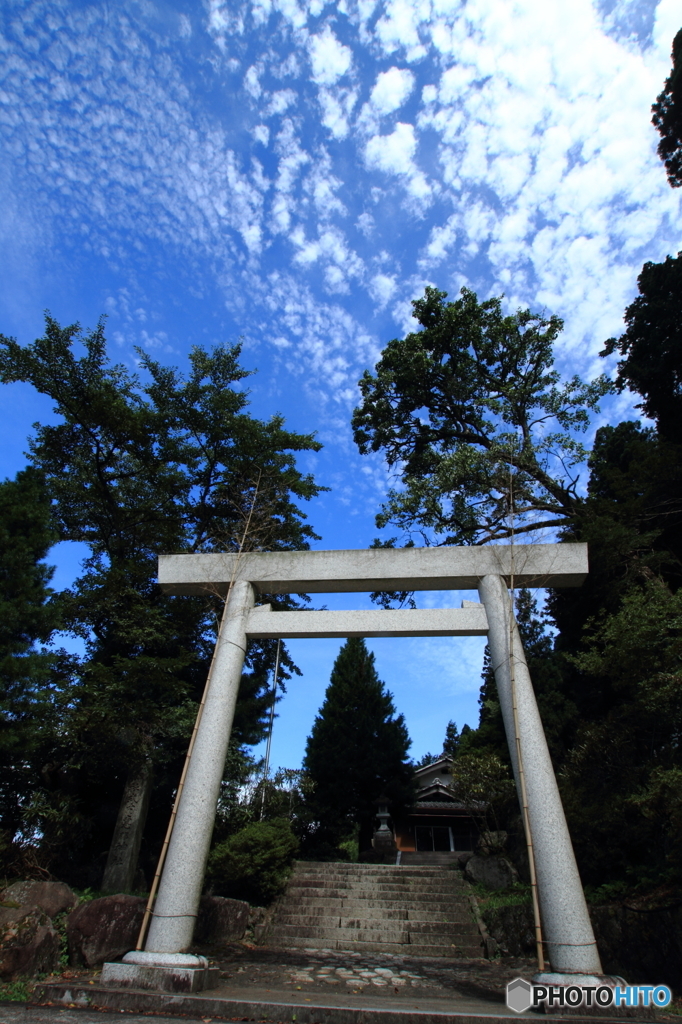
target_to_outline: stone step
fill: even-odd
[[[436,912],[430,913],[418,907],[409,911],[403,908],[383,909],[379,918],[373,908],[357,907],[295,907],[287,905],[277,915],[277,921],[292,923],[299,920],[311,923],[326,921],[339,921],[345,919],[403,921],[461,926],[473,923],[471,915],[466,908],[455,907],[451,912]]]
[[[277,917],[276,927],[282,926],[300,928],[342,928],[347,927],[377,929],[391,929],[407,927],[406,917],[400,918],[382,919],[370,918],[326,916],[321,916],[287,913]]]
[[[389,921],[440,921],[444,923],[462,924],[471,921],[471,912],[467,906],[456,905],[446,911],[441,908],[434,910],[427,910],[423,904],[417,903],[411,907],[396,907],[394,903],[387,903],[381,900],[370,900],[351,904],[340,900],[334,903],[283,903],[278,909],[278,919],[285,914],[302,914],[311,918],[367,918],[379,916]],[[427,906],[435,906],[431,903]]]
[[[471,918],[469,921],[457,922],[445,922],[409,921],[406,923],[411,935],[425,936],[419,941],[428,942],[427,935],[441,935],[445,933],[471,937],[478,934],[478,927]]]
[[[309,940],[343,948],[343,944],[348,941],[372,942],[378,944],[417,944],[421,946],[450,946],[478,948],[482,945],[477,931],[468,929],[452,928],[426,933],[413,929],[408,924],[405,928],[373,927],[350,927],[358,922],[348,921],[348,927],[324,927],[309,924],[300,926],[293,924],[277,924],[265,939],[267,945],[288,947],[293,940]]]
[[[459,872],[443,871],[430,873],[426,875],[409,874],[405,873],[373,875],[359,874],[349,874],[334,872],[297,872],[292,873],[294,878],[308,881],[339,882],[351,884],[371,885],[375,884],[418,885],[444,881],[448,884],[462,884],[462,877]]]
[[[284,940],[288,943],[291,938],[312,938],[339,941],[360,941],[364,940],[391,943],[408,943],[410,934],[407,930],[381,923],[375,929],[353,927],[343,928],[318,925],[310,926],[303,926],[284,924],[278,922],[273,927],[268,936],[270,942],[274,939]]]
[[[366,900],[375,899],[394,905],[411,904],[417,902],[438,904],[464,898],[464,894],[440,891],[430,892],[409,891],[390,889],[378,889],[363,891],[337,888],[311,887],[300,887],[294,883],[290,883],[287,889],[287,894],[285,898],[291,898],[296,900],[311,899],[317,900],[324,899],[343,899]]]
[[[287,946],[298,948],[330,949],[357,952],[398,954],[403,956],[450,957],[457,955],[467,957],[483,957],[481,944],[455,943],[440,945],[430,945],[418,943],[397,943],[349,940],[346,936],[342,939],[320,939],[313,937],[299,937],[289,936],[286,941]]]
[[[365,867],[353,864],[346,867],[340,864],[315,865],[300,861],[294,868],[295,873],[311,875],[335,875],[347,877],[432,877],[437,875],[458,874],[458,869],[445,865],[431,867],[419,866],[403,866],[395,867],[377,866]]]
[[[291,937],[313,937],[323,939],[341,939],[345,937],[358,941],[410,942],[411,936],[422,945],[439,945],[460,941],[468,945],[476,942],[476,932],[471,928],[444,927],[440,925],[433,927],[430,923],[386,922],[381,921],[365,922],[354,919],[345,919],[338,923],[315,921],[311,922],[301,921],[293,923],[278,921],[271,930],[269,940],[277,938],[287,940]]]
[[[362,903],[359,907],[329,906],[318,906],[300,907],[289,905],[284,906],[277,915],[277,920],[291,922],[300,919],[304,919],[310,923],[328,920],[337,922],[343,919],[355,918],[365,920],[378,920],[400,921],[408,919],[408,911],[404,908],[397,908],[383,909],[379,916],[370,909],[366,909]]]
[[[428,956],[481,956],[481,939],[471,913],[467,888],[460,875],[446,868],[420,867],[406,868],[381,865],[321,864],[298,862],[284,895],[277,905],[264,941],[274,947],[323,948],[369,952],[397,952]]]
[[[307,889],[314,890],[338,890],[349,894],[354,893],[358,894],[388,892],[400,893],[405,895],[427,893],[434,893],[452,896],[458,896],[467,892],[463,884],[450,884],[446,882],[438,881],[416,885],[404,885],[392,882],[354,884],[340,879],[300,879],[294,876],[290,881],[290,886],[302,892]]]
[[[327,882],[339,880],[356,883],[365,884],[396,882],[400,885],[420,885],[432,882],[444,882],[462,885],[462,877],[459,871],[441,870],[426,872],[399,868],[389,873],[371,874],[363,872],[353,873],[346,871],[305,871],[297,870],[293,872],[293,879],[323,879]]]
[[[401,853],[400,867],[408,869],[415,867],[445,868],[458,864],[459,852],[426,852],[409,851]]]
[[[302,876],[298,874],[293,874],[291,880],[296,884],[310,887],[321,886],[331,886],[341,888],[386,888],[410,890],[417,890],[434,888],[448,890],[464,890],[464,884],[461,876],[434,876],[427,879],[384,877],[372,878],[345,876],[326,876],[318,875]]]

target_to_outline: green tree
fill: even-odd
[[[556,316],[546,318],[523,309],[504,317],[499,297],[480,303],[474,293],[465,288],[456,302],[445,302],[447,294],[429,287],[422,298],[413,302],[414,315],[423,330],[389,342],[373,374],[367,371],[359,383],[364,400],[353,416],[354,437],[362,454],[381,450],[390,466],[400,467],[403,489],[391,493],[376,522],[381,527],[391,524],[445,544],[478,543],[544,528],[567,525],[581,501],[577,488],[577,465],[587,457],[587,450],[575,437],[588,426],[589,412],[612,387],[604,376],[587,385],[575,377],[563,384],[553,365],[552,345],[563,325]]]
[[[30,872],[31,822],[27,816],[42,786],[41,767],[50,760],[70,690],[72,659],[63,652],[46,647],[60,623],[58,603],[49,585],[54,571],[43,561],[56,538],[50,511],[50,504],[41,475],[31,468],[0,484],[0,845],[5,871]]]
[[[280,416],[264,422],[248,416],[238,347],[192,351],[187,378],[140,354],[144,380],[108,360],[102,321],[94,331],[83,333],[77,324],[63,328],[48,316],[45,336],[24,347],[0,335],[0,380],[26,381],[54,400],[57,425],[38,425],[30,444],[31,461],[45,477],[59,539],[85,542],[91,550],[80,579],[63,599],[66,626],[85,640],[87,650],[61,751],[49,774],[54,804],[67,795],[88,826],[79,844],[64,842],[59,873],[83,884],[100,885],[99,877],[80,877],[90,864],[101,870],[122,796],[145,787],[152,800],[150,854],[162,835],[181,760],[205,678],[221,602],[217,594],[199,598],[169,598],[156,586],[156,556],[165,552],[253,549],[299,549],[314,535],[296,501],[313,497],[319,491],[311,477],[297,472],[293,452],[319,448],[313,437],[285,432]],[[260,739],[270,699],[266,678],[274,660],[274,642],[263,640],[249,645],[236,723],[236,739],[251,743]],[[283,676],[294,669],[284,649]],[[248,517],[252,529],[244,537]]]
[[[453,763],[449,790],[476,822],[480,832],[499,831],[515,808],[516,792],[509,765],[492,753],[478,752],[464,754]]]
[[[548,608],[559,631],[554,646],[560,656],[563,692],[573,703],[581,720],[594,721],[607,714],[615,699],[610,679],[604,675],[593,677],[578,669],[565,655],[572,655],[582,649],[587,621],[604,621],[617,613],[628,594],[640,590],[656,578],[675,591],[682,581],[680,529],[682,525],[682,503],[680,499],[680,467],[669,444],[659,438],[655,431],[628,420],[613,427],[609,426],[598,429],[591,455],[587,498],[571,529],[564,534],[566,539],[588,542],[590,552],[590,573],[580,590],[559,590],[549,593]]]
[[[267,905],[283,892],[290,872],[290,865],[299,848],[299,841],[293,832],[288,818],[283,818],[252,822],[223,842],[214,847],[209,857],[207,877],[215,892],[219,895],[246,900],[257,905]]]
[[[618,351],[623,358],[618,365],[617,387],[622,391],[627,387],[644,398],[639,406],[650,419],[655,420],[660,438],[678,444],[682,443],[682,252],[675,257],[668,256],[661,264],[646,262],[638,278],[639,294],[626,310],[624,317],[627,329],[619,339],[612,338],[607,341],[602,355],[606,356]],[[682,45],[682,32],[678,37]]]
[[[567,749],[572,743],[578,716],[576,705],[565,693],[564,657],[555,651],[554,638],[548,630],[548,615],[539,613],[536,599],[530,590],[522,588],[514,594],[515,615],[550,752],[556,768],[561,765]],[[489,651],[486,646],[479,699],[479,727],[460,738],[459,755],[482,753],[493,755],[506,764],[510,763],[509,751],[494,674],[490,661]]]
[[[462,736],[466,736],[470,730],[467,725],[464,726],[461,735],[454,720],[449,720],[447,726],[443,746],[443,755],[453,758],[457,758]]]
[[[640,588],[633,588],[623,599],[617,611],[591,620],[587,623],[584,650],[573,658],[588,684],[599,686],[610,698],[602,703],[602,714],[584,717],[562,773],[561,784],[585,880],[597,884],[618,879],[635,883],[656,884],[664,880],[682,882],[682,848],[678,830],[682,791],[682,764],[679,741],[682,730],[682,590],[674,594],[656,577]]]
[[[559,780],[583,878],[595,885],[613,881],[653,885],[680,876],[680,849],[675,840],[675,788],[678,773],[675,736],[679,729],[678,713],[670,700],[670,686],[675,689],[676,600],[682,578],[680,562],[680,475],[674,447],[654,430],[633,421],[598,430],[591,456],[587,498],[566,538],[587,541],[590,549],[590,574],[579,591],[554,591],[547,602],[559,631],[554,646],[562,696],[576,711],[569,730],[570,740],[561,751]],[[670,796],[670,806],[665,810],[662,794]]]
[[[392,697],[378,677],[373,653],[368,652],[364,639],[350,638],[342,647],[334,665],[324,701],[307,742],[303,765],[314,787],[309,800],[312,816],[318,824],[317,839],[336,845],[358,825],[360,851],[370,849],[377,798],[385,795],[396,810],[410,803],[414,795],[413,770],[408,758],[409,739],[403,716],[397,715]]]
[[[658,147],[658,153],[665,165],[669,182],[672,187],[680,187],[682,183],[682,28],[675,36],[672,46],[672,70],[665,83],[663,90],[652,107],[653,116],[652,121],[661,136],[661,140]]]

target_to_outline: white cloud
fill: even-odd
[[[270,117],[284,113],[290,107],[296,104],[297,97],[295,92],[291,89],[276,91],[271,96],[270,101],[266,110],[265,116]]]
[[[345,138],[349,132],[349,121],[350,115],[357,99],[357,91],[350,89],[341,89],[337,87],[333,89],[323,88],[318,89],[318,100],[322,109],[322,122],[334,138],[341,139]]]
[[[682,26],[682,12],[680,8],[679,0],[659,0],[656,7],[653,34],[654,43],[657,49],[668,59],[672,49],[672,42],[675,36]]]
[[[267,147],[270,136],[270,130],[266,125],[260,124],[252,128],[252,133],[255,140]]]
[[[407,60],[418,60],[425,56],[426,50],[420,40],[420,27],[431,20],[433,15],[430,0],[389,0],[385,5],[385,14],[377,22],[375,31],[384,52],[391,53],[398,49],[404,49]]]
[[[347,210],[336,194],[343,185],[343,181],[332,173],[332,160],[327,150],[323,149],[315,154],[312,168],[306,177],[303,187],[306,194],[311,196],[320,221],[326,221],[339,214],[345,215]]]
[[[397,290],[397,284],[395,276],[390,276],[383,274],[377,274],[371,279],[369,289],[370,293],[380,309],[383,309],[389,301],[395,294]]]
[[[465,281],[485,294],[505,290],[510,305],[545,305],[568,320],[559,353],[570,370],[575,353],[597,352],[607,334],[618,330],[641,263],[677,250],[680,196],[668,189],[648,111],[667,74],[679,0],[661,0],[656,9],[652,47],[608,35],[590,0],[576,0],[569,6],[522,0],[506,7],[486,0],[386,0],[381,8],[369,0],[310,34],[312,8],[294,0],[207,0],[205,26],[194,19],[190,36],[173,20],[166,39],[124,4],[112,10],[107,24],[96,6],[74,9],[64,0],[22,0],[20,22],[6,24],[2,135],[9,172],[0,174],[0,204],[7,235],[30,234],[26,249],[65,249],[65,239],[77,239],[80,257],[116,261],[133,277],[136,253],[175,252],[221,289],[247,329],[254,318],[278,316],[271,299],[305,302],[298,320],[288,303],[287,324],[271,333],[291,340],[281,352],[294,366],[302,353],[311,354],[309,385],[323,402],[326,388],[345,394],[376,342],[357,341],[379,306],[408,326],[409,296],[421,293],[427,273],[440,288]],[[415,125],[403,120],[380,133],[379,117],[395,114],[417,88],[424,102]],[[317,102],[299,70],[311,65]],[[206,62],[206,27],[218,46]],[[354,124],[357,96],[371,95]],[[282,117],[281,127],[268,132],[266,117]],[[215,90],[222,90],[226,104],[214,103]],[[273,79],[289,88],[271,92]],[[332,26],[343,24],[343,44]],[[178,50],[178,25],[186,38]],[[331,316],[336,334],[325,334]]]
[[[256,100],[260,97],[263,91],[259,80],[259,77],[262,72],[262,68],[256,65],[252,65],[246,71],[244,79],[244,86],[248,93]]]
[[[295,189],[302,169],[310,160],[309,154],[301,147],[294,124],[290,118],[285,118],[282,127],[276,138],[276,150],[279,156],[278,173],[275,184],[276,194],[272,209],[271,229],[275,234],[288,231],[294,214],[297,208]]]
[[[376,227],[376,223],[372,215],[364,211],[357,219],[357,226],[365,237],[370,237]]]
[[[379,115],[389,114],[402,106],[413,90],[415,81],[414,76],[411,71],[393,66],[387,71],[379,74],[370,95],[370,104]]]
[[[431,230],[428,242],[424,248],[419,264],[425,268],[437,265],[448,256],[457,239],[458,227],[458,218],[454,216],[448,219],[444,225],[435,225]]]
[[[417,144],[413,125],[398,122],[392,134],[380,136],[376,135],[369,139],[365,148],[365,158],[368,167],[380,170],[390,174],[408,175],[412,173],[414,168],[413,159]]]
[[[233,4],[228,0],[208,0],[208,13],[207,28],[222,51],[226,50],[231,37],[242,34],[244,30],[244,21],[243,12],[238,6]]]
[[[326,268],[324,273],[325,283],[328,291],[332,293],[339,293],[348,294],[350,290],[346,276],[341,268],[337,264]]]
[[[340,42],[336,37],[329,26],[327,25],[321,34],[312,36],[309,41],[309,51],[314,81],[319,85],[328,86],[335,84],[339,78],[346,74],[350,70],[352,63],[352,54],[351,49]]]

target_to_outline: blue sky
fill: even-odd
[[[591,376],[605,369],[598,355],[605,339],[619,331],[643,261],[659,261],[680,247],[679,195],[667,186],[649,110],[669,71],[671,40],[682,22],[681,0],[571,0],[342,0],[334,5],[317,0],[149,0],[108,2],[6,0],[0,13],[0,252],[0,330],[26,343],[40,334],[44,308],[61,321],[92,325],[106,312],[112,357],[133,367],[137,345],[164,362],[184,367],[190,345],[244,340],[243,364],[259,371],[250,381],[253,414],[283,413],[292,429],[317,432],[325,450],[300,462],[332,491],[307,508],[324,548],[366,547],[377,533],[372,520],[390,481],[381,459],[358,456],[348,427],[361,371],[373,365],[386,342],[410,329],[410,302],[430,283],[454,295],[465,284],[485,297],[504,293],[509,307],[528,306],[558,314],[567,322],[556,355],[562,373]],[[482,647],[480,640],[373,640],[378,667],[406,717],[415,757],[439,748],[448,718],[475,725]],[[297,767],[339,644],[299,640],[291,645],[305,676],[292,682],[274,729],[272,763]],[[49,404],[16,384],[3,390],[0,470],[5,477],[21,468],[31,422],[50,416]],[[77,571],[77,553],[61,547],[54,553],[64,585]],[[633,415],[625,395],[606,406],[603,417],[615,420]],[[455,604],[456,595],[422,595],[421,604]],[[360,608],[362,597],[343,601]]]

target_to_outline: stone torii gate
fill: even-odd
[[[123,964],[104,965],[103,982],[173,988],[169,973],[185,988],[197,989],[208,983],[205,960],[185,954],[192,940],[247,643],[256,638],[431,636],[487,635],[516,784],[520,799],[522,790],[517,749],[522,759],[528,820],[533,841],[538,896],[548,958],[555,973],[601,975],[601,966],[549,753],[507,588],[580,586],[588,571],[586,544],[551,544],[413,549],[385,549],[162,556],[159,560],[159,583],[166,593],[176,595],[219,594],[227,599],[218,639],[204,708],[178,809],[144,952],[128,953]],[[255,606],[258,594],[458,590],[477,589],[482,603],[464,601],[462,608],[415,610],[272,611],[269,605]]]

